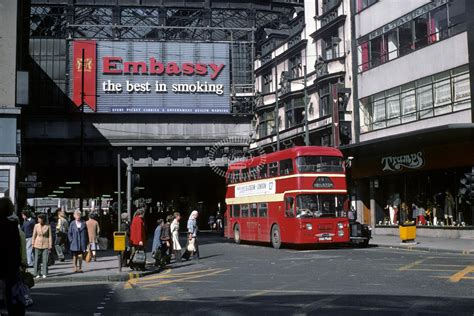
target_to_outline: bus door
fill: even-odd
[[[269,212],[269,206],[267,202],[259,202],[261,203],[257,203],[257,213],[258,231],[257,240],[266,242],[270,241],[270,233]]]
[[[248,211],[247,230],[247,239],[250,240],[258,240],[258,228],[257,207],[257,203],[251,203],[247,206],[249,207]]]
[[[295,217],[296,199],[294,195],[285,195],[282,213],[279,217],[283,217],[281,221],[280,227],[281,235],[281,240],[285,242],[293,242],[295,237],[295,232],[296,232],[294,227],[296,222]]]

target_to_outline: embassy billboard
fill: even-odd
[[[73,42],[72,49],[70,85],[71,98],[76,106],[80,107],[82,100],[82,91],[84,91],[85,112],[112,113],[170,113],[193,114],[224,114],[230,112],[230,65],[228,44],[222,43],[143,42],[93,41],[82,41],[78,40]],[[84,87],[81,86],[84,78]],[[84,68],[84,76],[81,75]]]

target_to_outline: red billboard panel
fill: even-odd
[[[82,99],[81,97],[84,92],[84,104],[94,111],[96,111],[96,92],[97,78],[96,73],[97,69],[96,46],[96,41],[73,41],[73,90],[73,94],[72,98],[73,102],[77,107],[81,106]],[[82,69],[84,69],[84,87],[82,87]]]

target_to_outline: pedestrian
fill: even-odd
[[[25,234],[26,241],[27,263],[29,267],[33,267],[34,258],[33,253],[32,239],[33,231],[35,224],[36,224],[34,219],[33,219],[31,215],[31,211],[26,209],[22,211],[22,217],[24,221],[23,222],[22,229]]]
[[[38,223],[34,227],[32,241],[33,247],[35,251],[34,268],[34,274],[36,278],[46,278],[48,271],[48,264],[49,254],[52,248],[52,233],[50,225],[46,221],[46,216],[43,214],[38,214]],[[41,266],[41,274],[38,272]]]
[[[174,218],[170,226],[171,233],[172,237],[172,243],[171,241],[173,253],[175,257],[176,262],[181,262],[181,254],[182,256],[181,248],[182,250],[179,240],[179,222],[181,218],[179,211],[174,213]]]
[[[68,236],[70,247],[69,247],[73,257],[74,269],[74,273],[83,273],[82,266],[83,255],[87,248],[87,240],[88,238],[87,227],[85,223],[81,217],[81,211],[77,210],[74,213],[74,220],[70,224],[68,231]]]
[[[88,234],[89,243],[88,247],[92,254],[92,260],[97,261],[96,257],[97,249],[98,238],[100,231],[100,229],[99,224],[97,220],[97,216],[95,213],[91,213],[89,219],[86,223]]]
[[[171,258],[172,249],[171,246],[172,241],[171,234],[171,223],[174,219],[172,215],[168,215],[164,224],[162,228],[161,237],[160,239],[162,244],[161,249],[162,255],[166,263],[170,264]]]
[[[215,218],[212,214],[210,217],[209,215],[208,223],[211,231],[213,231],[215,227]]]
[[[121,232],[125,232],[125,242],[126,248],[122,253],[122,266],[127,267],[129,264],[128,260],[129,261],[131,253],[130,250],[129,242],[130,238],[130,223],[128,219],[128,214],[123,212],[120,216],[121,220],[120,230]]]
[[[130,229],[130,243],[132,250],[131,259],[139,248],[145,246],[146,238],[146,234],[145,225],[143,219],[144,213],[141,209],[137,210],[132,221]]]
[[[13,204],[9,198],[4,197],[0,199],[0,240],[4,241],[0,245],[0,253],[2,254],[2,258],[0,261],[0,282],[4,285],[0,285],[0,289],[4,288],[5,293],[4,294],[6,307],[9,315],[25,315],[25,307],[19,300],[14,297],[13,288],[19,281],[19,275],[21,263],[21,253],[20,249],[21,245],[20,236],[18,232],[18,224],[8,218],[14,212],[14,208]]]
[[[194,209],[191,213],[187,223],[188,235],[189,244],[190,243],[194,244],[193,259],[200,259],[199,252],[197,234],[198,230],[197,226],[197,222],[198,212]]]
[[[157,227],[155,228],[152,246],[152,255],[155,260],[155,266],[162,266],[163,264],[161,252],[161,236],[163,224],[163,219],[158,219],[157,222]]]
[[[58,259],[62,262],[64,262],[65,258],[64,259],[64,254],[66,250],[67,243],[68,223],[65,212],[60,209],[58,209],[58,218],[56,226],[56,252],[58,256]]]

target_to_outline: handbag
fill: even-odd
[[[27,306],[29,302],[30,304],[29,299],[31,299],[29,289],[21,279],[19,278],[15,284],[13,285],[11,295],[11,303],[15,305],[16,304],[20,304],[26,306]]]
[[[188,240],[187,251],[191,252],[195,252],[195,238],[191,238],[193,239]]]
[[[91,251],[89,246],[86,252],[85,259],[85,260],[87,263],[91,262],[92,256],[92,251]]]
[[[33,274],[27,271],[20,271],[20,277],[23,282],[30,289],[34,287],[35,283]]]
[[[133,264],[140,265],[144,265],[146,262],[146,255],[144,251],[142,250],[137,250],[134,255],[132,259]]]

